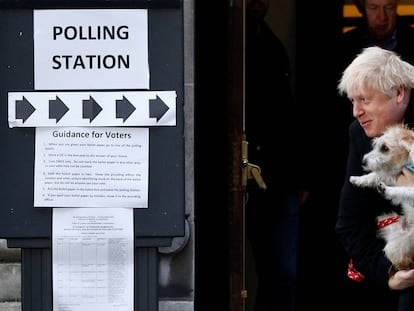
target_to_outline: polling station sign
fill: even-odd
[[[34,10],[33,15],[34,37],[34,86],[35,90],[131,89],[149,89],[148,38],[148,11],[143,9],[65,9],[63,10]]]

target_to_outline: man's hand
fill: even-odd
[[[408,169],[404,167],[403,166],[401,173],[397,176],[396,185],[399,186],[414,186],[414,173],[412,172]]]
[[[391,289],[396,290],[401,290],[409,287],[414,286],[414,269],[410,269],[412,270],[399,270],[395,272],[390,273],[390,277],[388,281],[388,284]]]

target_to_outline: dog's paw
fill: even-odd
[[[398,192],[399,188],[394,186],[388,186],[382,183],[380,183],[377,188],[378,192],[386,199],[390,201],[394,205],[400,205],[401,203],[401,199],[398,195]]]
[[[350,176],[349,180],[352,185],[359,187],[373,187],[374,185],[372,182],[371,178],[367,175],[364,175],[360,176]]]
[[[376,173],[372,172],[367,174],[359,176],[350,176],[349,179],[350,183],[356,186],[361,187],[371,188],[375,188],[379,180],[378,176]]]
[[[384,198],[390,201],[394,205],[404,205],[413,206],[414,204],[414,188],[412,187],[400,186],[388,186],[384,185],[381,193]]]
[[[361,186],[362,185],[361,176],[350,176],[349,180],[351,184],[358,186]]]
[[[376,188],[377,190],[382,196],[386,197],[386,191],[388,187],[382,182],[378,183],[378,184]]]

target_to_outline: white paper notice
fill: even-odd
[[[36,128],[35,143],[34,207],[87,207],[148,208],[148,176],[149,128],[118,128],[114,127],[102,128],[81,127],[53,128]]]
[[[34,70],[34,90],[57,90],[126,89],[149,89],[148,34],[148,10],[130,9],[71,9],[43,10],[33,10]]]
[[[134,261],[133,250],[134,246],[133,221],[133,209],[118,209],[109,208],[105,209],[87,208],[54,208],[53,212],[52,231],[53,287],[53,311],[89,311],[93,310],[106,311],[134,311]]]

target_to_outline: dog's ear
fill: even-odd
[[[405,131],[404,135],[401,136],[400,141],[399,140],[400,145],[410,152],[414,152],[414,131],[407,128]]]
[[[405,143],[404,147],[407,148],[407,149],[409,153],[409,157],[411,161],[411,163],[414,163],[414,131],[411,130],[410,132],[411,132],[410,138],[403,142]]]

